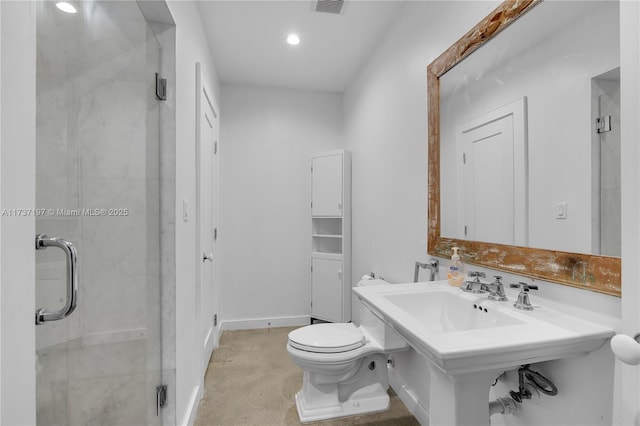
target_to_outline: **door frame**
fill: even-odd
[[[196,266],[196,322],[198,329],[197,347],[200,348],[203,332],[200,328],[202,321],[201,301],[199,296],[202,291],[202,244],[202,234],[200,212],[201,206],[200,191],[201,187],[200,152],[202,97],[203,92],[210,105],[214,115],[214,138],[219,146],[219,108],[215,96],[206,79],[204,68],[200,62],[196,62],[196,85],[197,89],[196,104],[196,205],[195,209],[196,215],[196,250],[197,255]],[[218,316],[218,323],[211,331],[203,351],[199,357],[199,373],[203,382],[209,360],[215,347],[217,347],[220,335],[220,320]],[[217,229],[218,207],[219,168],[217,150],[215,148],[213,159],[215,176],[213,176],[214,182],[212,189],[214,196],[212,203],[213,227]],[[214,237],[213,246],[213,264],[212,279],[213,293],[216,299],[219,299],[218,282],[218,274],[219,256]],[[219,312],[218,307],[214,305],[214,312]]]

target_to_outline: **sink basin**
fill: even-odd
[[[593,323],[537,305],[533,311],[523,311],[513,308],[513,300],[502,302],[488,300],[487,295],[466,293],[458,288],[447,285],[446,280],[429,283],[416,283],[354,288],[354,293],[381,319],[396,330],[410,345],[430,359],[446,373],[455,373],[510,368],[525,364],[573,356],[590,352],[602,346],[614,333],[613,329]]]
[[[352,290],[361,301],[375,315],[392,328],[417,351],[428,358],[430,369],[430,390],[430,425],[489,425],[488,395],[491,384],[500,373],[527,364],[581,355],[600,348],[614,333],[613,329],[538,305],[531,311],[521,311],[513,307],[514,301],[502,302],[488,300],[487,294],[472,294],[448,285],[446,280],[426,283],[397,284],[390,286],[357,287]]]
[[[467,299],[459,297],[449,291],[435,291],[400,293],[384,295],[382,297],[400,309],[408,313],[427,329],[435,333],[452,333],[470,330],[501,327],[524,323],[524,320],[518,318],[491,307],[487,307]]]

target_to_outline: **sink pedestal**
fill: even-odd
[[[474,372],[453,374],[447,374],[430,361],[430,399],[429,406],[430,426],[489,426],[489,391],[492,383],[503,370]]]
[[[375,317],[379,318],[395,331],[414,349],[429,360],[430,378],[429,414],[431,426],[489,426],[489,394],[493,381],[504,371],[515,369],[520,365],[548,361],[586,354],[601,347],[615,332],[611,328],[544,307],[528,312],[517,310],[512,304],[488,300],[486,295],[463,292],[443,281],[426,284],[422,283],[361,287],[353,288],[354,292],[372,312]]]

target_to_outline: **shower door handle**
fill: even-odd
[[[60,310],[51,312],[42,307],[36,311],[36,317],[35,321],[37,325],[45,322],[59,320],[66,318],[75,310],[77,304],[78,294],[78,264],[77,251],[71,242],[61,238],[49,237],[43,234],[36,235],[36,250],[43,250],[49,247],[56,247],[61,249],[65,252],[66,260],[66,281],[67,299],[65,304]]]

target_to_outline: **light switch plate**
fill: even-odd
[[[556,203],[556,219],[567,219],[567,203],[565,202],[560,202]]]

